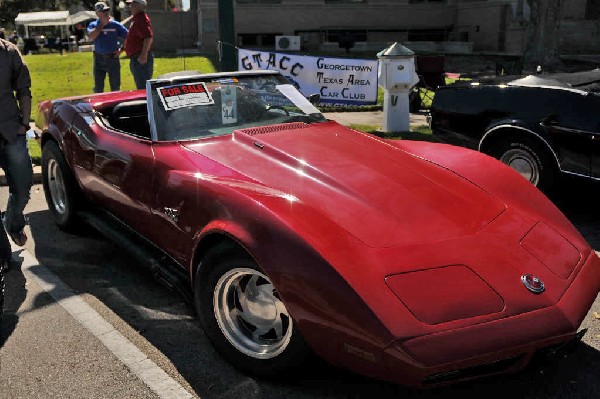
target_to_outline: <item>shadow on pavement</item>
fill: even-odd
[[[393,398],[437,398],[450,397],[473,398],[489,397],[542,398],[581,398],[600,397],[600,351],[581,342],[577,347],[574,355],[564,359],[558,359],[544,366],[526,370],[516,374],[493,377],[475,382],[428,390],[416,390],[359,376],[333,367],[315,359],[299,372],[275,379],[257,379],[241,374],[215,352],[205,336],[197,320],[193,306],[185,301],[180,295],[155,281],[148,270],[143,268],[111,242],[84,225],[75,235],[64,233],[56,227],[48,211],[29,213],[31,231],[36,244],[36,256],[41,263],[58,276],[77,294],[89,294],[116,315],[166,357],[201,398]],[[600,212],[592,207],[593,215],[591,221],[586,208],[568,200],[558,207],[566,209],[567,216],[581,221],[577,227],[586,231],[600,244]],[[8,296],[9,309],[17,308],[25,297],[24,276],[16,269],[9,273],[9,286],[21,287]],[[2,328],[10,334],[18,320],[10,317],[10,310],[6,316],[7,326]],[[36,298],[35,303],[41,306],[46,302]],[[160,360],[152,359],[160,365]]]
[[[10,270],[4,273],[5,283],[5,293],[4,310],[0,327],[0,349],[6,341],[14,331],[19,321],[18,311],[25,299],[27,294],[26,281],[25,277],[21,271],[22,259],[19,255],[20,250],[13,252],[13,260],[10,264]]]

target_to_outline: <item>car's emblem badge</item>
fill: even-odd
[[[525,287],[530,291],[537,294],[543,292],[545,289],[543,281],[539,278],[531,274],[523,274],[525,275],[521,276],[521,280]]]

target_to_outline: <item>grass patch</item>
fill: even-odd
[[[41,149],[38,141],[33,139],[28,139],[27,144],[28,142],[29,153],[33,164],[36,165],[41,165]]]
[[[32,81],[32,118],[37,112],[37,107],[40,101],[72,96],[89,94],[93,92],[94,83],[93,74],[93,53],[89,52],[67,53],[30,54],[23,57],[29,68]],[[185,70],[197,70],[204,73],[216,72],[215,66],[212,61],[206,57],[196,56],[176,57],[155,55],[154,68],[154,77],[170,72]],[[129,67],[129,59],[121,58],[121,90],[134,90],[135,86]],[[107,78],[105,82],[105,92],[110,90]]]
[[[36,118],[38,105],[41,101],[65,97],[89,94],[93,92],[94,82],[92,69],[93,65],[93,53],[88,52],[80,53],[66,53],[62,55],[58,53],[30,54],[23,56],[29,68],[32,82],[31,90],[32,94],[32,118]],[[185,56],[160,55],[155,55],[154,70],[154,77],[165,73],[184,70],[197,70],[204,73],[216,72],[214,64],[209,58],[198,56]],[[129,62],[128,58],[121,58],[121,90],[134,90],[135,86],[129,67]],[[41,165],[41,150],[39,144],[36,140],[28,140],[29,153],[35,165]],[[108,77],[105,82],[105,91],[110,91]]]

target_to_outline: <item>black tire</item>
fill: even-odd
[[[264,377],[272,377],[298,367],[303,364],[310,352],[308,348],[268,278],[247,254],[228,246],[222,246],[211,249],[204,257],[194,282],[194,295],[196,308],[205,333],[217,351],[235,367],[246,373]],[[267,310],[273,316],[270,320],[263,319],[258,323],[254,323],[257,318],[246,305],[256,306],[266,303],[274,306],[261,307],[263,317]],[[281,335],[276,332],[276,328],[281,328]],[[265,333],[272,325],[277,326]],[[253,333],[260,336],[254,338]]]
[[[42,152],[42,169],[43,185],[46,201],[56,223],[61,229],[68,230],[72,229],[78,224],[77,211],[80,205],[81,199],[78,187],[68,165],[57,144],[53,141],[49,141],[44,144]]]
[[[514,136],[510,136],[497,141],[491,151],[491,155],[514,169],[539,189],[547,194],[551,193],[558,184],[558,167],[551,153],[540,143],[535,139],[525,136],[520,137]]]

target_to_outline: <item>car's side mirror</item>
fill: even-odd
[[[307,97],[307,98],[311,104],[315,105],[319,103],[320,101],[320,94],[316,93]]]

